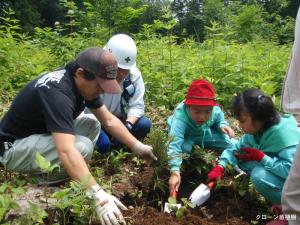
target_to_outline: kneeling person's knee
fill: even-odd
[[[79,151],[85,160],[90,160],[92,156],[94,147],[93,143],[89,138],[82,136],[78,136],[78,135],[76,136],[75,145],[76,149]]]

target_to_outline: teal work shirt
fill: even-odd
[[[267,170],[283,178],[286,178],[288,174],[290,168],[296,151],[296,147],[300,140],[300,131],[298,127],[295,119],[292,115],[286,114],[281,116],[279,123],[269,128],[263,133],[254,135],[248,134],[243,135],[240,140],[236,143],[234,147],[225,149],[222,154],[218,163],[225,168],[228,163],[234,166],[239,164],[240,167],[249,173],[255,166],[260,165],[264,166],[266,170]],[[266,154],[260,162],[252,161],[247,162],[245,161],[238,161],[236,157],[233,155],[233,151],[243,152],[239,149],[243,147],[257,148]]]
[[[183,148],[183,145],[187,138],[193,143],[196,142],[203,146],[205,136],[212,136],[212,129],[217,130],[217,132],[221,133],[220,127],[224,126],[228,126],[228,122],[224,118],[224,114],[219,106],[214,106],[210,117],[206,123],[200,125],[194,122],[191,118],[189,111],[182,101],[176,108],[173,114],[169,117],[167,121],[169,128],[169,135],[173,138],[168,147],[167,153],[169,158],[169,165],[171,172],[180,171],[180,167],[182,162],[182,156],[184,152],[190,154],[191,147],[189,150]],[[227,146],[223,146],[224,150]],[[218,135],[222,137],[224,136]]]

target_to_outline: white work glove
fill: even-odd
[[[153,154],[152,150],[152,147],[148,145],[146,145],[142,143],[139,141],[137,141],[132,148],[132,152],[139,156],[140,157],[146,160],[157,160],[157,157]]]
[[[126,206],[124,205],[114,196],[105,192],[98,184],[97,184],[90,187],[87,193],[87,196],[94,199],[96,202],[96,211],[99,219],[102,225],[126,225],[126,223],[120,210],[118,209],[120,208],[123,210],[127,210]]]

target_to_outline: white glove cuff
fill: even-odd
[[[102,189],[99,184],[94,184],[96,185],[92,185],[91,188],[90,186],[87,192],[86,193],[87,197],[91,199],[100,200],[99,194],[98,194]]]
[[[133,145],[132,150],[134,153],[138,152],[143,148],[144,144],[139,141],[138,141]]]

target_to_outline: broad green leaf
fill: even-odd
[[[184,207],[179,208],[176,212],[176,217],[177,219],[181,219],[183,216],[186,210],[186,208]]]
[[[48,173],[51,172],[51,163],[44,158],[39,152],[36,152],[36,159],[35,161],[37,164],[43,171]]]
[[[176,204],[176,199],[172,197],[169,197],[168,199],[168,203],[172,204]]]

